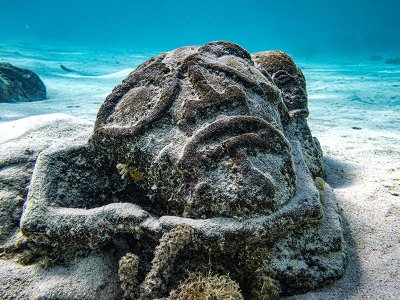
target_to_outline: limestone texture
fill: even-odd
[[[49,269],[89,257],[95,253],[109,253],[108,261],[114,259],[120,270],[111,278],[120,278],[121,286],[113,295],[124,293],[126,299],[168,299],[169,295],[179,300],[179,291],[200,285],[194,282],[210,274],[216,278],[222,275],[230,291],[218,290],[221,295],[236,293],[240,299],[273,299],[281,296],[309,291],[341,277],[346,261],[341,222],[333,191],[323,180],[324,168],[319,143],[311,134],[306,121],[308,114],[305,80],[301,71],[287,54],[275,51],[250,54],[238,45],[222,41],[198,46],[180,48],[154,57],[138,67],[108,96],[99,111],[93,132],[88,142],[84,140],[59,144],[41,151],[37,158],[27,194],[19,224],[20,234],[3,249],[8,256],[19,255],[29,264],[44,262]],[[203,284],[215,290],[214,280]],[[96,299],[94,293],[81,299]],[[108,295],[113,294],[106,285]]]
[[[19,68],[7,63],[0,62],[0,102],[28,102],[42,100],[46,99],[46,88],[43,82],[39,77],[39,76],[32,71],[25,69]]]

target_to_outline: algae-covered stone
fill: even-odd
[[[278,282],[270,277],[270,276],[259,274],[261,275],[255,276],[254,280],[251,285],[251,299],[258,300],[269,300],[278,299],[279,292],[280,290]]]
[[[151,265],[151,269],[144,280],[140,287],[141,291],[139,299],[147,300],[146,299],[155,297],[161,293],[167,292],[168,280],[173,274],[174,270],[173,266],[179,253],[193,241],[194,230],[190,227],[184,224],[181,224],[170,231],[164,234],[155,250],[153,259]]]
[[[342,230],[341,219],[338,213],[338,209],[332,187],[325,183],[325,187],[321,194],[324,198],[323,204],[324,217],[318,225],[294,230],[285,237],[274,243],[271,249],[272,254],[264,263],[264,271],[281,283],[283,294],[289,294],[308,291],[329,283],[341,276],[346,260]]]
[[[290,118],[285,127],[286,136],[290,139],[295,139],[299,141],[302,147],[302,152],[306,162],[313,176],[325,177],[325,172],[322,157],[322,151],[319,143],[317,139],[311,135],[306,119],[309,114],[308,107],[308,101],[305,78],[300,68],[295,63],[290,56],[283,52],[279,51],[266,51],[253,54],[252,58],[257,65],[266,76],[270,77],[282,93],[283,100],[290,116]]]
[[[320,177],[316,177],[315,179],[315,183],[318,189],[320,190],[324,190],[325,186],[325,181]]]
[[[59,114],[53,114],[45,116],[37,116],[2,124],[1,128],[0,147],[0,244],[6,245],[18,234],[20,218],[36,160],[40,152],[52,146],[62,143],[68,143],[79,140],[86,141],[90,133],[90,123],[67,115]]]
[[[138,292],[137,288],[139,284],[138,280],[139,262],[139,257],[131,253],[129,253],[120,259],[119,263],[119,267],[118,272],[121,283],[121,286],[124,291],[125,298],[132,299],[138,296]]]
[[[275,85],[257,69],[248,52],[234,44],[219,42],[197,47],[187,47],[157,56],[142,65],[108,96],[98,115],[91,143],[116,162],[143,173],[143,179],[140,184],[147,194],[156,199],[161,211],[179,216],[200,217],[252,215],[256,213],[271,213],[284,205],[295,193],[295,172],[288,141],[285,137],[280,111],[284,104]]]
[[[312,177],[323,174],[322,155],[318,143],[312,137],[305,118],[308,113],[304,78],[300,70],[288,56],[280,52],[275,55],[260,53],[252,56],[238,45],[222,41],[199,46],[182,48],[154,57],[137,68],[109,95],[100,109],[90,141],[60,145],[45,150],[38,156],[20,224],[25,242],[15,249],[45,256],[67,264],[94,251],[109,251],[115,254],[116,266],[120,260],[119,274],[127,298],[144,300],[165,297],[182,282],[189,284],[193,278],[188,274],[205,274],[211,271],[222,279],[238,293],[238,288],[225,278],[235,281],[245,299],[269,299],[281,294],[290,294],[310,290],[340,277],[345,265],[342,232],[333,193],[327,184],[321,192]],[[321,204],[320,195],[326,200]]]

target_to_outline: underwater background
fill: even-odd
[[[307,120],[312,133],[321,144],[328,173],[326,181],[334,188],[342,217],[349,259],[346,273],[343,279],[331,286],[309,294],[292,296],[287,300],[334,299],[400,299],[400,247],[398,234],[400,227],[400,0],[310,0],[294,1],[242,0],[202,1],[54,0],[0,0],[0,61],[31,70],[38,74],[47,87],[47,99],[43,101],[10,103],[0,103],[0,143],[8,154],[8,141],[26,139],[27,145],[35,142],[28,133],[48,124],[57,124],[57,120],[76,120],[66,114],[87,120],[86,124],[92,124],[101,105],[114,88],[140,64],[157,54],[183,46],[198,45],[217,40],[227,40],[240,45],[251,53],[270,50],[282,50],[292,56],[305,75],[307,82],[309,116]],[[64,282],[45,278],[51,288]]]
[[[38,0],[10,0],[0,2],[0,61],[9,62],[16,66],[33,70],[42,78],[47,88],[48,100],[26,103],[0,103],[0,122],[13,120],[28,116],[49,113],[66,113],[93,121],[99,107],[111,90],[137,66],[152,56],[161,52],[188,45],[198,45],[217,40],[227,40],[239,44],[250,52],[270,50],[283,50],[290,54],[300,66],[305,74],[308,84],[310,124],[314,131],[324,131],[332,127],[377,129],[392,132],[400,129],[400,65],[386,63],[388,59],[400,57],[400,0],[379,1],[375,0],[333,1],[320,0],[296,1],[209,1],[125,1],[121,0],[105,1],[74,0],[64,1]],[[75,72],[66,72],[60,68],[61,64]]]
[[[35,40],[47,43],[107,49],[124,48],[134,51],[145,52],[160,52],[183,46],[203,44],[215,40],[228,40],[239,44],[250,52],[278,49],[302,56],[312,56],[317,54],[348,55],[368,54],[372,52],[395,52],[400,48],[399,19],[400,1],[396,0],[310,0],[298,1],[238,0],[168,1],[154,0],[149,1],[105,0],[94,1],[88,0],[70,0],[66,1],[42,0],[2,0],[0,4],[0,30],[2,39],[21,40]]]

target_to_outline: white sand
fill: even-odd
[[[389,138],[387,132],[377,132],[358,130],[340,133],[333,129],[318,137],[322,143],[328,169],[328,183],[334,187],[338,202],[341,208],[346,229],[346,241],[348,245],[348,266],[344,277],[329,287],[310,293],[288,298],[293,300],[308,299],[399,299],[400,293],[400,136]]]
[[[400,70],[383,64],[368,63],[356,65],[325,65],[306,67],[304,71],[308,80],[311,112],[309,119],[311,130],[320,140],[324,152],[328,175],[327,181],[335,190],[338,202],[341,208],[346,229],[346,241],[348,245],[348,266],[344,277],[332,285],[320,290],[303,295],[290,297],[291,300],[320,299],[400,299],[400,99],[399,94]]]

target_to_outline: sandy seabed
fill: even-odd
[[[327,181],[335,190],[342,215],[348,252],[348,267],[343,278],[329,286],[306,294],[286,298],[289,299],[400,299],[400,73],[400,67],[386,65],[382,62],[336,62],[332,60],[321,60],[317,63],[299,62],[307,79],[310,111],[309,124],[312,132],[319,140],[323,149],[328,176]],[[7,61],[17,66],[31,69],[39,74],[48,88],[49,100],[34,103],[0,104],[0,140],[5,139],[9,121],[29,116],[56,112],[74,115],[93,122],[97,111],[105,97],[132,69],[148,58],[149,54],[135,54],[86,51],[80,49],[66,51],[50,48],[46,50],[34,48],[30,45],[17,45],[13,48],[0,47],[0,61]],[[68,74],[59,68],[60,63],[78,72]]]
[[[323,147],[328,174],[327,181],[334,189],[342,215],[344,223],[348,255],[348,264],[344,277],[337,282],[325,288],[306,294],[287,298],[292,300],[309,299],[398,299],[400,295],[400,152],[399,138],[395,143],[388,142],[395,138],[389,134],[370,131],[361,132],[355,131],[333,131],[318,135]]]
[[[346,272],[342,279],[326,288],[302,295],[287,298],[290,299],[399,299],[400,295],[400,104],[400,69],[386,66],[384,64],[360,63],[361,64],[310,66],[304,70],[309,82],[310,111],[309,123],[313,134],[318,137],[323,149],[328,176],[326,181],[334,188],[343,219],[348,252],[348,264]]]

